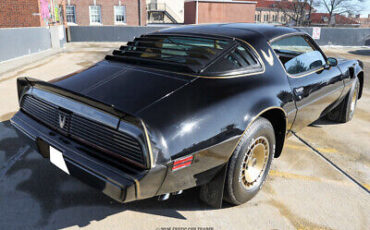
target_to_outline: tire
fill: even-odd
[[[256,120],[252,124],[243,135],[238,145],[234,151],[229,161],[228,169],[226,177],[225,190],[225,194],[224,199],[228,202],[234,205],[239,205],[248,201],[254,197],[261,188],[268,174],[275,151],[275,136],[273,127],[267,119],[261,117]],[[258,174],[258,169],[261,169]],[[255,171],[253,174],[253,168]]]
[[[345,123],[351,120],[353,117],[357,103],[359,92],[360,86],[358,78],[356,78],[353,86],[348,94],[343,101],[326,116],[329,120],[342,123]]]

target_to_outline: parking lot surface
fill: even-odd
[[[361,59],[365,64],[365,88],[363,97],[359,102],[353,121],[345,124],[334,124],[328,121],[320,120],[288,139],[281,157],[274,160],[267,180],[261,192],[248,203],[234,207],[225,203],[222,209],[213,210],[199,201],[196,189],[187,190],[182,194],[161,202],[155,198],[124,204],[119,204],[56,168],[32,148],[30,142],[10,125],[8,120],[18,108],[15,82],[17,76],[28,76],[44,80],[48,80],[68,74],[91,65],[100,60],[115,47],[120,47],[118,43],[82,43],[69,45],[64,51],[42,60],[8,71],[0,76],[0,229],[57,229],[61,228],[74,229],[82,227],[88,229],[166,229],[170,227],[188,228],[193,227],[210,227],[214,229],[368,229],[370,225],[370,184],[370,86],[368,78],[370,74],[370,49],[360,49],[327,48],[323,50],[331,56]]]

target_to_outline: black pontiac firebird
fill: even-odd
[[[165,200],[170,194],[179,194],[183,190],[200,186],[200,199],[215,207],[220,207],[223,199],[235,205],[249,201],[260,189],[269,171],[272,159],[281,154],[286,137],[322,117],[339,122],[346,122],[352,119],[357,100],[361,97],[364,78],[362,62],[357,60],[339,60],[327,57],[309,35],[292,28],[237,23],[185,26],[163,30],[138,37],[90,68],[47,82],[26,78],[17,79],[20,111],[11,119],[12,124],[32,139],[41,154],[67,173],[76,177],[100,190],[117,201],[126,202],[158,196]]]

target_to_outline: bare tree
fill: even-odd
[[[345,14],[346,13],[351,13],[351,14],[360,12],[361,10],[361,4],[367,0],[356,0],[358,1],[350,0],[320,0],[320,5],[323,6],[326,11],[329,15],[328,25],[335,25],[335,20],[332,18],[336,16],[335,15]]]
[[[309,3],[309,9],[307,22],[308,26],[310,26],[312,21],[311,20],[311,15],[314,10],[315,10],[314,7],[316,7],[320,6],[320,2],[319,1],[321,0],[309,0],[308,5]]]
[[[290,19],[289,21],[293,22],[296,26],[304,25],[308,24],[308,20],[309,18],[308,13],[310,16],[312,4],[316,1],[314,0],[298,0],[290,2],[288,1],[284,1],[278,2],[276,8],[284,14],[285,18]]]

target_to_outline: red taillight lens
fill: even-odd
[[[193,156],[187,156],[189,157],[182,158],[175,161],[174,162],[173,166],[172,171],[175,171],[185,167],[187,167],[191,165],[193,160]]]

